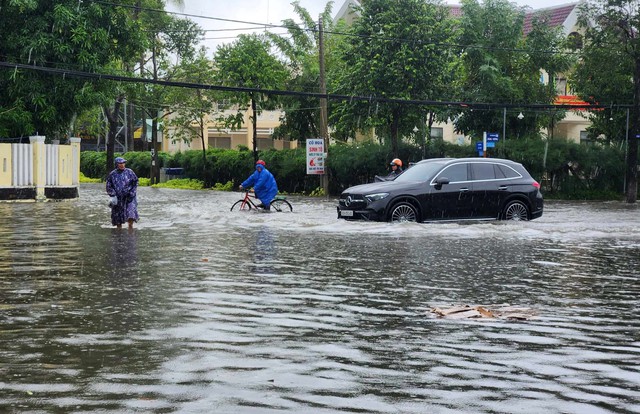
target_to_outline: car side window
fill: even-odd
[[[473,175],[473,180],[494,180],[496,177],[494,170],[494,164],[488,163],[473,163],[471,164]]]
[[[507,178],[518,178],[521,176],[518,172],[511,168],[505,165],[501,164],[496,164],[496,165],[500,170],[506,179]],[[498,175],[497,172],[496,175]]]
[[[504,172],[500,167],[500,165],[496,164],[494,164],[494,172],[497,179],[506,179],[507,177]]]
[[[437,178],[441,177],[445,177],[449,178],[450,183],[464,181],[468,181],[467,163],[462,164],[456,164],[449,166],[444,169],[439,173]]]

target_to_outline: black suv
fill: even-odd
[[[521,164],[509,160],[493,158],[440,158],[423,160],[412,166],[392,181],[380,182],[351,187],[342,192],[337,209],[338,218],[383,221],[416,221],[475,220],[530,220],[543,216],[543,198],[538,184]]]

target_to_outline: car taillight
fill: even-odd
[[[536,181],[533,181],[532,185],[538,189],[538,191],[541,187],[540,184]]]

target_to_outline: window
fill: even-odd
[[[559,77],[555,79],[556,84],[555,87],[557,94],[562,95],[568,95],[569,93],[568,89],[567,88],[567,79],[565,78]]]
[[[437,140],[442,141],[443,139],[444,134],[443,133],[443,128],[437,127],[432,127],[430,130],[432,140]]]
[[[567,37],[568,43],[570,48],[575,49],[582,49],[583,45],[583,39],[582,35],[576,32],[571,32]]]
[[[273,140],[274,139],[268,138],[257,138],[257,149],[260,150],[269,149],[274,147]]]
[[[580,143],[583,144],[587,144],[591,142],[591,141],[588,135],[587,131],[583,130],[581,131],[580,132]]]
[[[208,140],[208,144],[209,148],[214,148],[231,149],[231,138],[229,137],[209,137]]]
[[[502,170],[498,164],[494,164],[494,169],[495,177],[498,179],[503,179],[507,178],[504,171]]]
[[[475,163],[471,164],[473,175],[473,180],[494,180],[496,177],[494,170],[494,164],[486,163]]]
[[[517,178],[521,177],[521,175],[510,167],[500,164],[496,164],[496,177],[503,178]],[[497,173],[499,169],[500,173]]]
[[[468,181],[467,164],[455,164],[445,168],[439,175],[438,173],[438,177],[444,177],[448,178],[451,183],[456,182],[464,181]]]

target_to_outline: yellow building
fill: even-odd
[[[251,117],[251,111],[244,111],[244,117],[242,127],[235,130],[220,127],[211,116],[207,121],[207,129],[204,143],[205,149],[213,148],[236,149],[240,146],[245,146],[253,150],[253,127]],[[272,148],[280,150],[298,147],[296,141],[273,139],[274,130],[280,123],[281,111],[274,111],[264,110],[257,116],[257,150],[264,150]],[[175,139],[174,129],[169,128],[166,135],[162,138],[164,151],[172,153],[189,150],[203,150],[202,139],[195,139],[190,142]],[[225,110],[215,116],[236,114],[235,110]],[[193,127],[197,128],[194,123]]]

